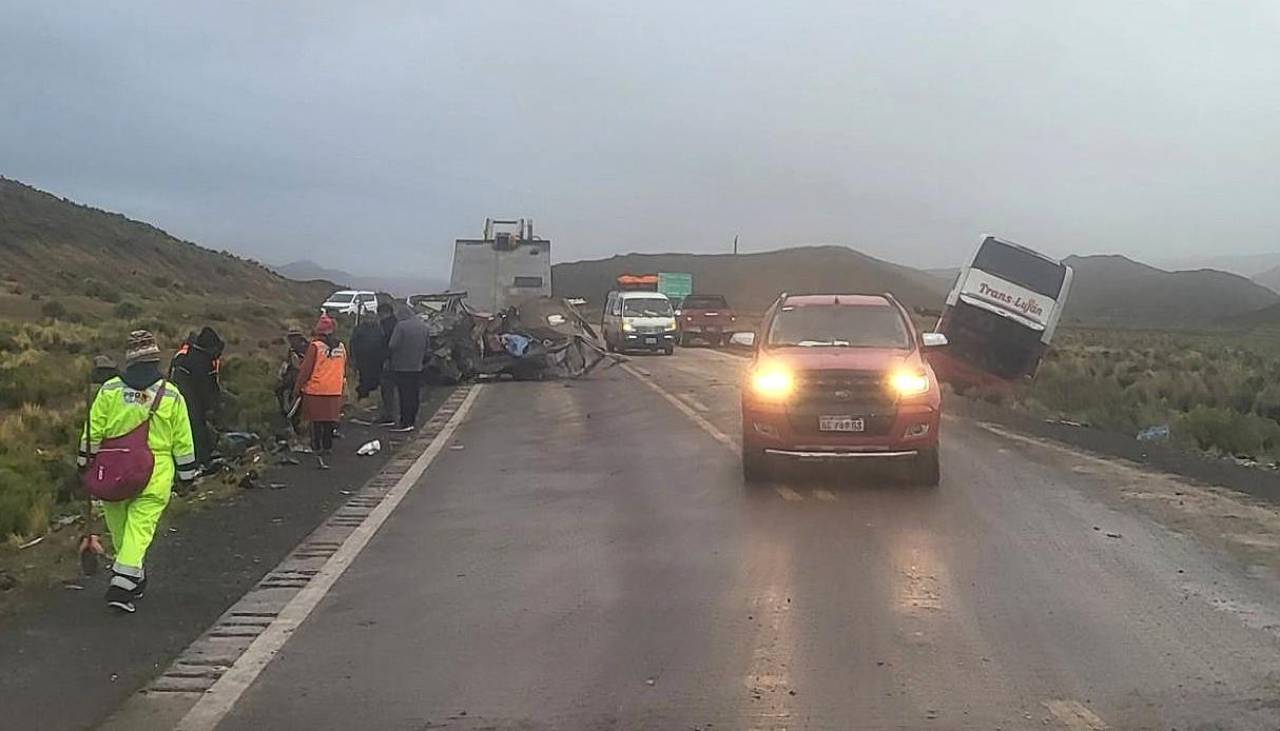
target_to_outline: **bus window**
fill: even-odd
[[[988,238],[981,244],[971,268],[994,274],[1009,282],[1052,299],[1057,299],[1063,284],[1066,266],[1029,251],[1005,243],[993,238]]]

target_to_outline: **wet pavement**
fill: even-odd
[[[739,468],[737,382],[744,361],[712,350],[680,350],[675,357],[642,357],[583,381],[486,385],[439,454],[225,716],[219,728],[688,729],[1000,728],[1280,728],[1280,585],[1275,570],[1280,523],[1274,508],[962,419],[943,421],[943,484],[937,489],[906,486],[889,470],[792,470],[777,484],[744,487]]]

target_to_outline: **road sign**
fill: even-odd
[[[687,273],[673,273],[659,272],[658,277],[658,291],[673,299],[682,299],[692,294],[693,282],[692,275]]]

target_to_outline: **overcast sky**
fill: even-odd
[[[355,272],[447,273],[452,238],[477,235],[486,216],[532,216],[561,261],[635,251],[723,251],[738,232],[747,250],[835,241],[909,265],[956,264],[986,231],[1056,254],[1118,252],[1156,261],[1206,252],[1280,252],[1280,6],[1272,0],[1227,3],[1115,0],[937,2],[521,1],[123,3],[0,1],[0,173],[77,200],[146,220],[182,237],[278,263],[305,257]]]

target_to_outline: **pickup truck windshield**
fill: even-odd
[[[624,300],[623,307],[623,315],[630,317],[673,317],[673,310],[670,301],[664,298],[629,298]]]
[[[692,295],[684,299],[682,307],[685,310],[705,310],[728,309],[728,304],[723,296],[713,295]]]
[[[906,349],[910,347],[908,331],[899,314],[893,307],[881,306],[826,305],[782,308],[774,318],[769,332],[768,346],[884,348]]]

